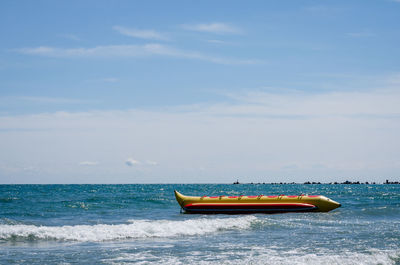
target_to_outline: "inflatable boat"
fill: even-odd
[[[328,212],[341,206],[341,204],[324,196],[318,195],[298,195],[288,196],[284,195],[270,196],[261,195],[255,196],[205,196],[199,197],[189,196],[185,196],[175,190],[175,196],[184,213],[203,214],[238,214],[261,213],[274,213],[297,212]]]

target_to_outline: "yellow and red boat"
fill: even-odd
[[[322,195],[283,195],[267,196],[263,195],[253,196],[205,196],[199,197],[182,195],[182,194],[175,190],[175,197],[181,207],[185,213],[206,214],[237,214],[260,213],[274,213],[297,212],[328,212],[341,206],[341,204]]]

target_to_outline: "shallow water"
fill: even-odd
[[[149,185],[0,185],[0,264],[86,263],[95,264],[122,264],[126,263],[147,264],[151,263],[164,264],[400,264],[400,185],[302,185],[298,184],[280,185],[263,184],[251,185],[200,184],[196,185],[153,184]],[[174,188],[186,195],[255,195],[302,194],[324,195],[341,203],[342,207],[328,213],[293,213],[269,215],[262,214],[244,215],[193,215],[181,214],[173,193]]]

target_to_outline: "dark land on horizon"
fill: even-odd
[[[364,184],[368,185],[385,184],[400,184],[400,181],[392,181],[386,180],[386,181],[382,183],[372,182],[349,181],[347,180],[343,182],[327,182],[329,183],[313,182],[307,181],[303,183],[289,182],[279,182],[265,183],[267,182],[259,183],[261,182],[255,183],[254,182],[248,183],[240,183],[238,179],[237,181],[233,182],[233,184],[273,184],[277,185],[294,184],[329,184],[333,185],[340,184]]]

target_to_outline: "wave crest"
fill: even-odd
[[[0,240],[26,241],[45,240],[74,241],[86,242],[87,241],[106,241],[139,238],[189,236],[201,235],[225,230],[238,229],[240,230],[249,228],[256,217],[252,216],[244,216],[246,217],[213,219],[203,218],[180,221],[162,220],[153,221],[149,220],[130,220],[130,224],[125,224],[111,225],[107,224],[87,225],[63,226],[45,226],[23,225],[0,225]]]

